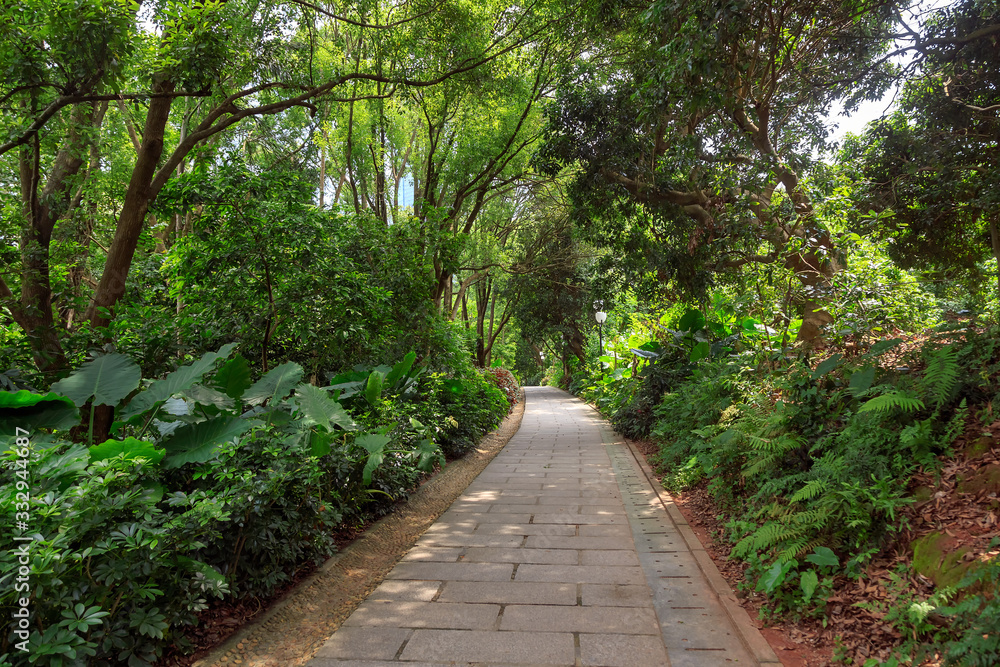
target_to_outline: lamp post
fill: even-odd
[[[595,314],[595,320],[597,321],[599,328],[599,349],[600,347],[599,356],[603,354],[603,342],[602,327],[607,318],[607,313],[599,310]]]

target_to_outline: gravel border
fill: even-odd
[[[423,533],[455,500],[501,450],[520,427],[525,407],[524,392],[521,388],[519,402],[496,430],[482,438],[475,448],[463,457],[450,463],[413,493],[406,503],[374,524],[360,537],[343,550],[329,559],[311,576],[300,583],[263,615],[242,628],[227,640],[193,663],[191,667],[221,667],[231,665],[260,667],[304,665],[382,580]]]

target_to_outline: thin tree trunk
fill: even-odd
[[[107,326],[111,320],[111,310],[125,292],[128,273],[146,217],[151,198],[155,193],[151,193],[151,183],[163,150],[164,134],[172,103],[172,97],[153,97],[150,102],[141,145],[131,177],[119,218],[115,235],[106,260],[105,269],[88,312],[88,318],[96,328]],[[168,81],[159,83],[153,87],[158,92],[167,93],[173,91],[173,85]]]
[[[22,256],[21,303],[14,316],[29,337],[36,366],[41,372],[53,378],[68,367],[68,361],[63,350],[54,318],[50,277],[50,247],[55,224],[68,210],[72,201],[71,181],[84,164],[85,138],[78,128],[85,124],[93,125],[97,110],[94,105],[81,105],[73,107],[68,120],[69,126],[66,143],[59,151],[51,168],[45,187],[39,192],[41,168],[41,149],[38,135],[20,151],[19,171],[24,221],[21,240]]]
[[[1000,294],[1000,230],[998,230],[997,221],[997,216],[991,217],[989,222],[990,228],[991,242],[994,256],[997,260],[997,280],[998,294]]]
[[[320,165],[319,188],[320,191],[319,196],[319,207],[321,210],[325,208],[326,173],[326,158],[324,149],[320,146]]]

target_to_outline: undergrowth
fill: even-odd
[[[837,353],[813,365],[802,359],[785,359],[775,368],[773,355],[765,369],[752,353],[715,355],[693,363],[654,364],[629,386],[611,383],[589,389],[589,399],[600,405],[619,405],[610,418],[626,436],[641,437],[647,433],[659,446],[658,464],[666,487],[675,493],[703,482],[717,504],[727,512],[724,537],[732,544],[731,557],[748,562],[745,586],[767,596],[764,614],[825,618],[825,601],[836,577],[859,578],[869,563],[907,527],[903,511],[913,500],[906,491],[914,472],[937,470],[966,424],[973,406],[982,414],[996,414],[997,372],[1000,368],[1000,348],[993,330],[980,334],[971,329],[948,336],[949,344],[929,342],[902,367],[890,353],[902,342],[896,339],[876,343],[866,352],[848,359]],[[995,562],[977,570],[956,588],[940,591],[932,600],[911,600],[898,591],[896,608],[882,610],[906,640],[899,654],[937,651],[952,665],[1000,665],[1000,608],[994,594],[1000,575],[1000,564]],[[949,619],[944,628],[927,621],[928,613]],[[626,400],[605,395],[615,390],[629,392]]]

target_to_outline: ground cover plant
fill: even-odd
[[[644,381],[660,396],[648,434],[659,449],[654,459],[667,489],[678,494],[697,486],[706,490],[715,504],[729,557],[743,563],[741,588],[761,602],[761,614],[774,621],[788,619],[814,624],[830,645],[839,637],[838,658],[848,664],[918,664],[939,658],[946,664],[986,665],[997,660],[996,599],[990,591],[1000,552],[996,533],[996,489],[990,486],[993,414],[1000,358],[997,354],[995,325],[975,327],[966,322],[922,336],[919,346],[894,337],[845,353],[831,352],[815,363],[796,358],[760,366],[760,353],[744,352],[671,365],[682,370],[669,384],[647,371]],[[599,381],[583,391],[592,398],[602,391],[625,393],[625,401],[604,395],[595,402],[610,415],[635,413],[647,406],[650,392]],[[940,500],[948,491],[966,508],[973,497],[985,500],[969,521],[922,520],[929,497]],[[843,619],[869,612],[885,619],[885,635],[844,626]],[[970,462],[949,486],[936,481],[969,456]],[[880,598],[851,595],[855,585],[866,583]],[[980,444],[976,454],[962,453],[970,438]],[[948,538],[962,524],[962,541]],[[977,481],[973,487],[960,480],[963,474]],[[855,602],[850,614],[838,602]],[[626,434],[634,421],[622,422]],[[919,577],[931,585],[911,584]]]
[[[304,370],[294,362],[283,363],[253,382],[247,361],[229,344],[153,381],[143,382],[137,364],[114,351],[95,356],[43,395],[24,390],[0,396],[6,461],[1,485],[4,508],[12,509],[19,501],[15,459],[24,453],[36,478],[31,531],[32,588],[24,593],[36,600],[28,646],[33,664],[153,664],[167,646],[184,651],[186,630],[213,599],[268,595],[304,564],[323,560],[335,551],[333,534],[340,525],[361,523],[386,511],[435,466],[444,464],[443,445],[474,440],[493,428],[510,410],[504,395],[473,370],[468,377],[445,377],[416,366],[412,351],[396,364],[351,372],[356,379],[321,388],[303,381]],[[68,429],[80,420],[80,407],[99,403],[115,407],[114,436],[102,442],[93,441],[92,420],[82,425],[80,442],[70,440]],[[4,559],[5,583],[17,572],[17,555],[10,541]],[[6,585],[2,604],[14,610],[15,589]],[[13,512],[5,512],[5,535],[14,536]],[[9,637],[2,648],[10,659],[14,651]],[[33,437],[18,439],[15,424]]]

